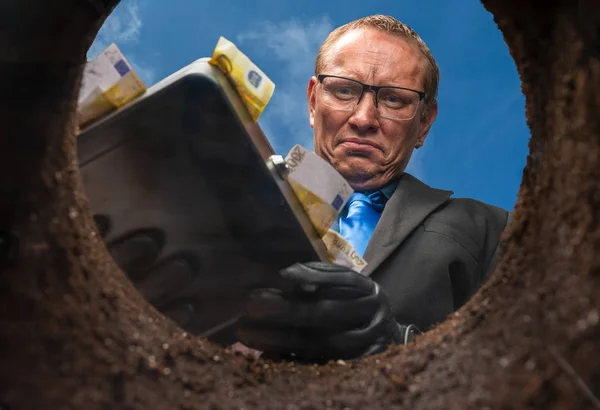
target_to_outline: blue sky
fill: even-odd
[[[439,113],[423,148],[417,150],[407,170],[431,186],[454,191],[456,197],[470,197],[511,210],[515,202],[528,149],[529,132],[524,115],[524,99],[514,63],[491,15],[475,0],[368,1],[342,0],[291,2],[272,0],[203,2],[191,0],[123,0],[102,28],[88,55],[91,59],[112,42],[117,44],[147,85],[151,85],[198,58],[210,56],[219,37],[223,36],[232,41],[276,83],[275,93],[259,122],[277,153],[284,155],[297,142],[312,150],[312,130],[308,124],[306,85],[313,72],[316,53],[322,41],[333,28],[366,15],[379,13],[392,15],[415,29],[429,46],[440,67]]]

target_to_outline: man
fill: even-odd
[[[451,199],[451,192],[432,189],[404,172],[414,150],[423,145],[438,112],[436,99],[439,74],[437,65],[427,46],[413,30],[392,17],[377,15],[353,21],[333,31],[320,48],[316,61],[315,74],[308,83],[308,106],[311,126],[314,130],[315,152],[334,166],[356,190],[334,226],[366,259],[368,265],[362,276],[344,267],[320,262],[297,264],[280,272],[280,285],[276,288],[255,290],[249,297],[246,317],[237,335],[244,344],[264,352],[268,357],[293,357],[298,360],[352,359],[381,351],[391,343],[407,343],[418,330],[426,330],[443,320],[466,302],[485,280],[495,264],[499,237],[509,220],[507,211],[469,199]]]

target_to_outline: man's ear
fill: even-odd
[[[433,100],[430,104],[427,110],[426,114],[421,120],[419,127],[419,136],[417,142],[417,146],[422,146],[427,136],[429,131],[435,120],[437,116],[438,111],[438,107],[437,100]]]
[[[315,89],[317,82],[317,78],[313,76],[310,80],[308,84],[307,90],[308,102],[309,117],[309,121],[311,128],[314,128],[314,115],[316,99],[316,89]]]

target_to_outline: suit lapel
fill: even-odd
[[[362,272],[365,275],[370,276],[374,271],[410,234],[425,218],[441,205],[446,202],[453,192],[433,189],[412,176],[406,173],[400,178],[397,188],[386,205],[365,252],[364,258],[368,264]]]

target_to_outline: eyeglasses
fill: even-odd
[[[385,118],[395,120],[407,120],[411,119],[415,116],[419,102],[425,98],[426,94],[423,92],[401,87],[389,86],[376,86],[370,85],[354,80],[337,76],[320,74],[317,77],[322,86],[323,92],[323,103],[335,109],[347,111],[352,111],[358,106],[366,90],[375,92],[375,105],[380,115]]]

